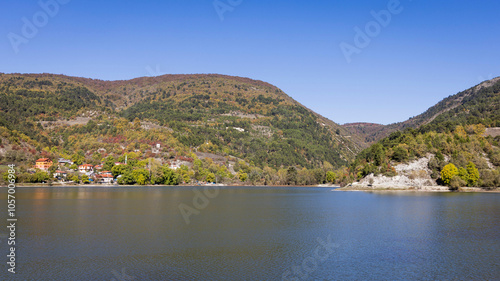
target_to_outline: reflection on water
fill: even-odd
[[[191,280],[280,280],[285,272],[292,272],[289,276],[312,280],[467,279],[497,279],[500,275],[500,268],[497,260],[500,253],[500,194],[417,193],[405,192],[366,193],[362,192],[336,192],[323,188],[221,188],[219,193],[186,224],[179,210],[179,204],[185,204],[192,207],[195,194],[190,187],[74,187],[68,188],[18,188],[18,273],[13,280],[132,280]],[[335,245],[323,262],[314,257],[320,240],[324,241],[329,236]],[[1,189],[0,200],[6,201],[6,190]],[[0,275],[0,280],[5,280],[7,274],[5,269]],[[3,241],[0,250],[5,253],[7,245]],[[0,217],[5,223],[6,216],[3,211]]]

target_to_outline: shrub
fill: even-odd
[[[432,171],[431,177],[434,179],[438,179],[440,176],[440,171],[444,168],[445,164],[443,155],[440,152],[441,158],[436,154],[436,157],[431,158],[428,164],[428,168]]]
[[[209,182],[215,182],[215,175],[213,173],[209,173],[206,177],[206,181]]]
[[[461,166],[458,170],[458,175],[463,181],[468,182],[469,180],[469,175],[466,169],[462,167]]]
[[[392,159],[398,162],[403,162],[407,160],[408,158],[408,150],[402,146],[398,146],[394,148],[393,151]]]
[[[468,177],[467,182],[468,186],[474,186],[478,182],[480,175],[478,170],[474,164],[475,163],[469,162],[467,165],[467,170]]]
[[[499,187],[500,185],[500,172],[498,171],[486,169],[485,170],[481,170],[481,180],[479,185],[484,188],[490,189],[495,187]]]
[[[450,190],[457,190],[461,187],[465,186],[466,184],[467,183],[463,180],[457,175],[454,175],[450,181],[449,186],[450,186]]]

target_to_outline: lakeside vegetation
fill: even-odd
[[[432,178],[442,185],[447,185],[454,189],[463,186],[477,186],[487,188],[492,188],[500,186],[500,136],[485,135],[487,127],[500,127],[500,80],[497,81],[488,86],[475,87],[447,98],[420,116],[413,119],[426,120],[426,123],[416,128],[408,128],[402,131],[395,132],[358,154],[355,161],[351,164],[351,168],[356,174],[358,180],[370,174],[391,176],[395,175],[394,164],[404,163],[427,156],[431,158],[428,165]]]

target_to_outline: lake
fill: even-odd
[[[7,272],[7,231],[4,226],[0,232],[1,280],[398,280],[402,279],[435,280],[500,280],[500,194],[489,193],[359,192],[333,191],[329,188],[229,187],[33,187],[17,189],[17,260],[15,276]],[[6,204],[2,203],[0,219],[7,226]],[[6,188],[1,188],[0,199],[6,203]]]

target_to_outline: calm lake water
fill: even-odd
[[[6,228],[2,227],[0,239],[1,265],[0,280],[289,280],[415,280],[500,280],[500,194],[471,193],[355,192],[340,192],[325,188],[287,188],[222,187],[218,190],[210,189],[206,200],[193,201],[205,189],[186,187],[109,187],[45,188],[18,188],[17,267],[15,276],[7,273],[7,259]],[[6,188],[0,190],[2,225],[6,223]],[[179,207],[188,213],[184,218]]]

